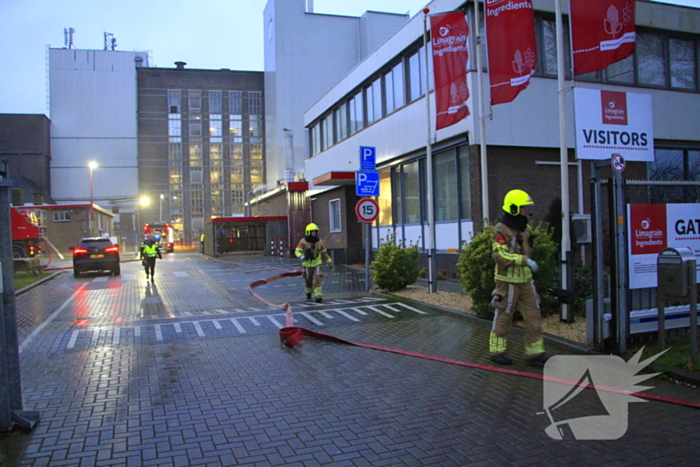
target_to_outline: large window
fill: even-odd
[[[249,92],[248,95],[249,98],[248,107],[249,114],[263,114],[262,105],[262,92]]]
[[[638,84],[658,86],[666,86],[666,60],[664,48],[664,41],[662,37],[657,35],[637,33],[636,45]]]
[[[168,113],[173,114],[177,114],[181,113],[181,104],[182,100],[181,95],[181,90],[168,90]]]
[[[696,89],[695,62],[695,53],[694,44],[692,41],[676,39],[669,39],[669,55],[671,74],[671,87],[683,89]]]
[[[459,162],[459,181],[461,198],[460,201],[460,219],[472,219],[471,196],[471,186],[470,182],[471,178],[471,170],[470,165],[469,150],[467,146],[461,146],[458,148]]]
[[[452,221],[458,219],[458,204],[457,171],[455,153],[455,149],[436,154],[434,161],[434,181],[433,186],[435,194],[435,221]]]
[[[209,113],[216,114],[222,114],[222,91],[209,91]]]
[[[383,117],[382,108],[382,100],[381,79],[377,78],[372,84],[365,89],[367,114],[367,123],[368,125],[378,120]]]
[[[421,222],[421,187],[420,178],[419,161],[415,161],[403,166],[403,178],[405,214],[405,218],[404,222],[409,224]]]
[[[648,176],[650,180],[687,181],[700,181],[700,149],[655,148],[655,161],[648,164]],[[674,187],[664,186],[650,187],[650,201],[654,203],[677,203],[700,202],[700,197],[698,189],[694,187],[686,187],[678,186]]]
[[[350,130],[350,134],[353,134],[364,128],[364,115],[362,93],[358,93],[348,102],[349,108]]]
[[[379,225],[385,226],[388,225],[392,225],[393,221],[392,208],[392,170],[387,168],[380,171],[380,194],[377,200],[379,207],[379,215],[378,219]]]
[[[229,91],[229,114],[243,114],[242,105],[243,100],[242,97],[242,91]]]
[[[200,112],[201,110],[202,90],[188,90],[189,110],[191,112]]]
[[[337,141],[341,141],[347,138],[347,106],[344,102],[334,113],[335,117],[336,133]]]

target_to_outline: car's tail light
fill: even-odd
[[[106,252],[117,252],[119,251],[119,247],[116,245],[114,246],[112,246],[105,249]]]
[[[84,254],[88,253],[88,249],[76,248],[73,251],[73,253],[76,255]]]

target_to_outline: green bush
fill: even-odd
[[[413,244],[405,248],[405,244],[397,245],[394,234],[389,234],[386,238],[381,241],[372,264],[373,269],[372,276],[373,282],[381,289],[389,291],[394,291],[402,289],[409,285],[415,283],[418,278],[420,270],[418,263],[419,253],[417,244]]]
[[[489,319],[493,317],[493,309],[490,304],[492,291],[495,287],[494,278],[495,264],[491,256],[492,241],[494,225],[487,225],[484,231],[473,236],[470,243],[463,246],[457,265],[460,276],[460,282],[465,292],[472,300],[473,310],[478,316]],[[532,257],[539,265],[538,272],[533,274],[537,290],[541,300],[542,313],[546,316],[557,310],[557,299],[551,296],[546,290],[554,284],[558,275],[557,264],[557,256],[558,244],[552,239],[550,230],[546,224],[541,224],[529,229],[533,238]]]

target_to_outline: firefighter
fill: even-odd
[[[545,354],[542,333],[542,319],[539,304],[539,297],[531,274],[537,271],[538,265],[531,257],[531,240],[527,225],[528,221],[527,217],[528,211],[534,203],[528,194],[521,190],[511,190],[505,196],[503,206],[504,215],[494,229],[492,244],[492,256],[496,263],[495,274],[495,288],[492,294],[492,305],[495,311],[489,342],[490,357],[493,362],[504,365],[512,365],[512,359],[506,355],[506,341],[511,326],[513,313],[517,310],[521,312],[525,322],[525,353],[528,363],[532,365],[543,366],[549,357]]]
[[[157,243],[150,237],[143,242],[140,254],[145,270],[148,282],[150,275],[150,281],[154,282],[156,258],[163,259]]]
[[[312,293],[317,303],[322,302],[322,292],[323,270],[322,265],[325,261],[332,270],[333,264],[323,241],[319,237],[319,228],[315,223],[311,223],[306,226],[305,233],[305,237],[300,240],[295,250],[296,257],[302,259],[303,275],[305,285],[306,299],[312,299]]]

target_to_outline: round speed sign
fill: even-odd
[[[379,214],[379,208],[378,203],[374,200],[370,198],[361,198],[357,203],[355,207],[355,212],[360,221],[367,222],[372,222],[376,220]]]

